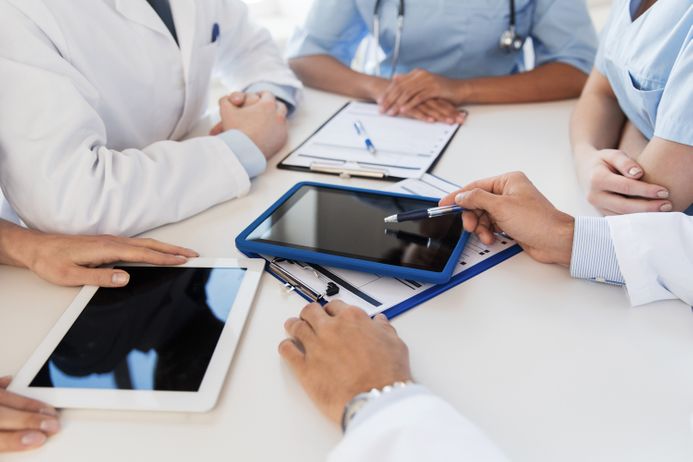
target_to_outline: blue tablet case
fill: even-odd
[[[322,188],[377,194],[383,196],[426,200],[437,203],[439,199],[435,198],[409,195],[405,194],[313,182],[299,182],[278,200],[265,212],[238,235],[235,241],[237,248],[245,254],[261,254],[284,258],[292,260],[342,268],[351,270],[438,284],[444,284],[450,280],[456,264],[469,236],[467,232],[463,233],[443,271],[439,273],[411,268],[401,267],[351,258],[287,247],[279,245],[252,241],[247,240],[248,236],[276,210],[302,187],[312,186]]]

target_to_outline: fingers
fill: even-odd
[[[315,333],[311,326],[304,320],[297,318],[289,318],[284,325],[286,332],[292,337],[299,341],[303,346],[309,346],[315,339]]]
[[[101,258],[99,259],[102,264],[107,263],[121,262],[144,263],[155,265],[179,265],[187,262],[188,258],[186,256],[160,252],[147,247],[143,247],[129,243],[125,244],[118,242],[108,245],[106,245],[98,249],[94,249],[94,251],[102,252]],[[78,261],[77,263],[83,263],[87,264],[93,262]]]
[[[199,257],[199,253],[191,249],[166,243],[150,238],[115,238],[118,242],[129,245],[146,248],[160,252],[176,256],[184,256],[190,258],[194,258]]]
[[[497,205],[499,198],[498,196],[480,188],[476,188],[471,190],[458,193],[455,198],[455,203],[465,209],[487,211],[493,215]]]
[[[220,122],[219,122],[210,130],[209,135],[210,136],[216,136],[220,134],[224,131],[223,128],[223,124]]]
[[[60,428],[60,424],[55,416],[51,416],[2,406],[0,409],[0,431],[34,430],[43,432],[48,435],[52,435],[58,432]]]
[[[657,200],[643,199],[632,197],[627,197],[617,194],[606,192],[599,192],[597,193],[590,193],[588,200],[599,209],[610,215],[616,215],[636,213],[655,212],[668,212],[672,211],[672,206],[671,202],[663,200]]]
[[[285,118],[287,117],[288,113],[288,109],[286,105],[282,102],[277,100],[276,104],[277,108],[277,113],[280,117]]]
[[[670,196],[667,189],[661,186],[647,183],[641,180],[633,179],[605,170],[602,174],[597,175],[593,184],[592,190],[598,190],[618,193],[626,196],[656,199],[666,199]]]
[[[128,273],[121,270],[109,269],[91,268],[75,265],[62,269],[58,270],[56,277],[47,276],[47,280],[61,285],[75,287],[86,285],[91,285],[109,288],[114,288],[126,286],[129,283],[130,277]]]
[[[396,329],[392,325],[388,319],[387,316],[382,313],[378,313],[373,319],[374,322],[383,327],[391,330],[396,333]]]
[[[300,314],[300,319],[304,320],[310,325],[313,330],[317,332],[318,328],[327,320],[329,319],[329,315],[325,312],[322,306],[318,303],[311,303],[304,307]]]
[[[293,339],[285,339],[279,344],[278,349],[280,356],[285,359],[294,370],[298,369],[302,366],[305,359],[305,355],[303,351],[299,347]]]
[[[0,389],[6,389],[10,384],[12,380],[12,377],[10,376],[0,377]]]
[[[643,173],[642,167],[625,153],[618,150],[605,150],[601,152],[606,162],[625,177],[636,179],[642,177]]]
[[[242,92],[234,92],[229,95],[229,99],[232,104],[238,107],[242,107],[246,102],[246,93]]]
[[[0,407],[7,407],[19,410],[34,412],[49,416],[57,416],[57,411],[51,406],[45,403],[32,399],[24,397],[8,391],[0,390]]]
[[[47,441],[47,437],[44,433],[37,431],[24,431],[6,432],[2,431],[0,434],[0,453],[7,452],[16,452],[34,449],[42,446]]]
[[[392,116],[397,115],[397,111],[393,107],[395,101],[401,96],[403,89],[400,83],[404,77],[401,76],[395,76],[391,84],[386,90],[384,95],[379,99],[378,103],[380,106],[380,112]]]
[[[341,300],[333,300],[324,307],[325,312],[331,316],[337,316],[350,306]]]

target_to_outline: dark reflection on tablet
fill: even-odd
[[[162,268],[132,267],[126,269],[132,277],[127,287],[118,289],[99,289],[31,383],[32,387],[140,390],[198,391],[244,276],[245,270],[234,268]]]
[[[305,186],[299,190],[283,204],[249,236],[249,240],[361,259],[380,263],[438,272],[443,270],[462,234],[462,224],[459,215],[450,215],[426,220],[406,222],[397,224],[384,224],[384,217],[402,212],[438,206],[435,201],[404,198],[310,186]]]

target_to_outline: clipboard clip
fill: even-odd
[[[343,178],[347,179],[353,177],[360,177],[382,179],[386,178],[389,176],[387,171],[378,169],[349,168],[332,164],[323,164],[315,162],[311,163],[309,168],[312,172],[336,174]]]
[[[336,295],[339,291],[339,287],[333,282],[328,282],[326,291],[321,293],[312,288],[307,284],[278,265],[278,262],[284,261],[284,259],[274,258],[269,264],[269,270],[285,282],[284,286],[287,288],[287,292],[289,293],[297,291],[313,301],[319,303],[326,301],[324,296],[331,296]]]

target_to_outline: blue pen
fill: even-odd
[[[374,145],[369,137],[363,124],[360,120],[354,121],[354,127],[358,135],[362,137],[364,141],[366,148],[371,154],[375,155],[377,151]]]
[[[449,206],[437,207],[400,213],[395,215],[389,216],[384,219],[384,223],[399,223],[405,221],[419,220],[454,214],[460,213],[464,210],[456,205],[451,205]]]
[[[214,23],[213,25],[212,32],[212,36],[211,43],[215,43],[217,40],[220,34],[220,27],[218,23]]]

